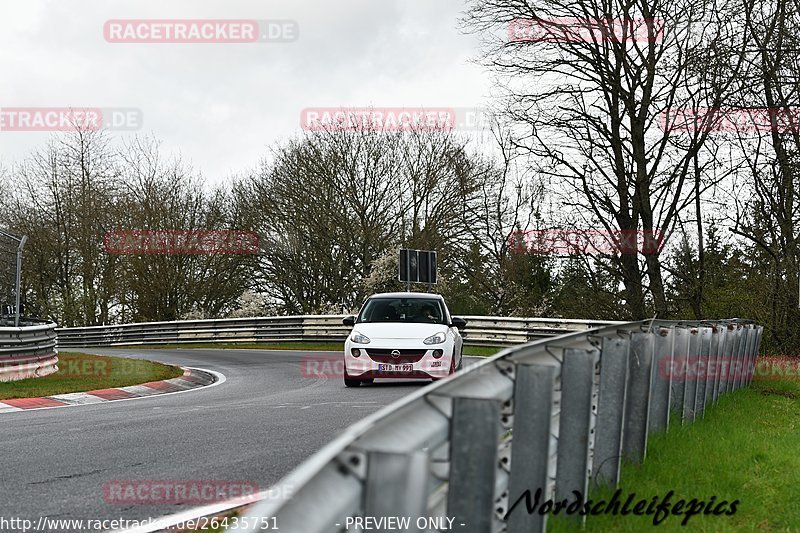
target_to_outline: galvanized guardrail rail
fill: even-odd
[[[57,371],[57,339],[55,331],[56,323],[28,318],[20,318],[19,327],[14,327],[14,317],[0,317],[0,381],[10,381],[34,377],[41,377]]]
[[[210,343],[238,343],[313,341],[344,341],[351,328],[342,325],[343,315],[324,315],[320,316],[292,316],[139,323],[114,326],[99,326],[58,329],[59,345],[63,347],[170,344]],[[465,342],[470,345],[503,346],[523,343],[568,332],[608,325],[614,322],[540,318],[509,318],[466,316],[468,323],[464,333]]]
[[[544,531],[547,516],[526,510],[525,491],[534,499],[537,489],[543,489],[542,500],[574,500],[573,490],[585,496],[591,484],[618,485],[621,457],[636,461],[645,460],[648,434],[667,430],[670,423],[690,423],[723,394],[750,384],[763,328],[741,320],[695,323],[654,321],[625,323],[567,334],[507,349],[442,381],[419,390],[347,429],[342,435],[305,462],[269,491],[276,497],[264,500],[246,515],[259,519],[239,520],[235,530],[259,531],[264,524],[277,526],[282,531],[314,533],[343,531],[353,517],[412,517],[453,518],[452,530],[476,533]],[[720,361],[702,380],[676,374],[689,357],[689,361]],[[723,367],[740,369],[732,374]],[[421,531],[440,531],[432,526]],[[519,501],[512,514],[508,509]]]

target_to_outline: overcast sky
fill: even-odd
[[[300,131],[300,113],[304,108],[349,106],[406,107],[479,107],[486,104],[491,87],[485,69],[471,62],[478,53],[476,36],[463,34],[458,28],[458,19],[465,6],[464,0],[33,0],[0,0],[0,108],[49,107],[129,108],[141,110],[143,125],[139,132],[156,136],[168,151],[181,154],[212,182],[255,166],[270,144]],[[103,31],[106,21],[123,19],[215,19],[288,20],[296,22],[300,35],[292,42],[232,44],[152,44],[107,42]],[[46,142],[48,133],[0,131],[0,161],[7,166]],[[118,138],[130,133],[114,132]]]

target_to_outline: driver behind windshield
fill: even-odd
[[[422,308],[422,317],[429,320],[438,322],[439,318],[435,313],[433,307],[429,304],[425,304]]]

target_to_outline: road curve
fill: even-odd
[[[203,368],[223,373],[228,380],[220,386],[178,394],[60,409],[7,413],[0,418],[0,447],[3,451],[2,482],[0,488],[0,516],[26,518],[37,521],[40,517],[86,519],[143,519],[178,512],[192,505],[165,505],[119,504],[105,502],[103,487],[108,482],[119,480],[234,480],[256,483],[261,490],[268,487],[354,422],[428,383],[419,381],[385,382],[355,389],[345,388],[341,378],[308,377],[301,369],[304,358],[337,355],[332,352],[196,349],[94,349],[73,351],[148,359],[173,364]]]

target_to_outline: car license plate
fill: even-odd
[[[414,369],[412,364],[401,364],[397,365],[387,364],[379,364],[379,371],[405,372],[410,372]]]

